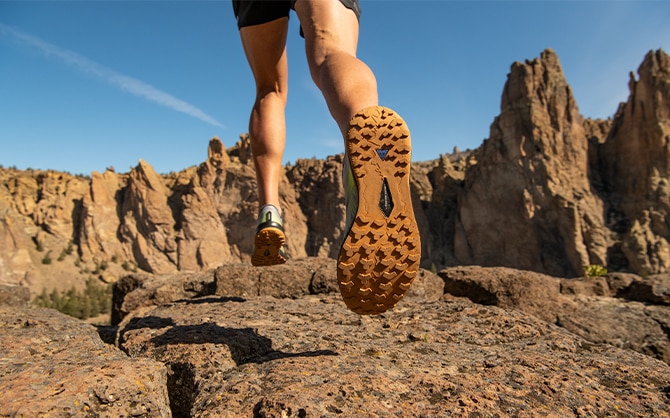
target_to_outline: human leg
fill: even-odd
[[[297,0],[295,5],[305,37],[308,63],[314,80],[321,90],[332,114],[344,136],[346,155],[343,179],[347,209],[344,240],[338,258],[337,271],[339,287],[346,305],[355,312],[361,314],[379,314],[395,306],[409,288],[419,269],[421,249],[419,233],[412,206],[409,180],[411,153],[410,133],[404,120],[391,109],[378,106],[376,79],[370,68],[356,57],[358,22],[354,13],[337,0]]]
[[[357,111],[366,107],[377,105],[378,101],[376,79],[371,69],[362,61],[356,57],[359,25],[355,13],[346,7],[338,0],[297,0],[294,7],[300,20],[305,39],[306,55],[312,78],[323,94],[331,114],[344,135],[350,119]]]
[[[268,204],[279,206],[278,185],[286,137],[285,112],[288,90],[288,68],[286,50],[286,40],[288,25],[288,18],[282,18],[267,23],[240,28],[240,35],[245,52],[256,83],[256,96],[249,122],[249,132],[253,159],[256,170],[259,192],[259,207]]]
[[[258,186],[259,210],[258,228],[255,238],[255,247],[251,263],[258,266],[284,263],[287,258],[284,248],[285,238],[282,221],[279,212],[279,181],[286,136],[285,119],[285,111],[288,87],[288,69],[286,51],[286,40],[289,18],[283,17],[272,21],[240,28],[240,35],[245,52],[256,83],[256,95],[249,122],[249,133]]]

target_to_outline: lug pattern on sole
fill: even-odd
[[[347,153],[358,188],[358,210],[352,226],[342,245],[337,266],[339,287],[345,303],[349,309],[361,315],[381,313],[395,306],[409,288],[419,269],[421,250],[419,233],[412,206],[409,183],[411,152],[411,141],[409,131],[404,121],[390,109],[372,106],[361,111],[351,119],[346,141]],[[388,193],[392,203],[392,208],[380,207],[380,196],[386,198],[381,193]]]
[[[282,248],[285,243],[285,234],[278,228],[269,227],[260,230],[255,237],[255,249],[251,261],[253,266],[269,266],[286,263],[287,259],[286,254],[283,253]]]

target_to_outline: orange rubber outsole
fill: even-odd
[[[282,247],[285,243],[285,236],[284,232],[277,228],[269,227],[260,230],[255,237],[255,248],[251,261],[253,266],[268,266],[282,264],[287,261],[287,257],[282,252]]]
[[[350,164],[358,189],[358,209],[352,226],[342,245],[337,264],[338,283],[344,301],[348,308],[361,315],[371,315],[383,313],[396,305],[410,287],[419,270],[421,251],[420,237],[411,201],[410,186],[411,139],[409,131],[403,119],[388,108],[376,106],[364,109],[352,117],[347,135],[346,148]],[[392,202],[392,208],[382,202],[384,198]]]

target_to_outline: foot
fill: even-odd
[[[346,141],[346,158],[344,170],[347,211],[346,236],[339,255],[337,265],[339,286],[344,300],[349,309],[359,314],[379,314],[395,306],[409,288],[419,269],[421,250],[419,232],[412,206],[409,182],[410,173],[411,145],[410,133],[403,119],[388,108],[375,106],[363,109],[351,119]]]
[[[283,227],[283,222],[278,210],[274,205],[266,204],[260,210],[257,225],[257,230],[255,238],[255,248],[252,257],[252,265],[257,266],[267,266],[281,264],[285,263],[288,258],[286,251],[285,244],[286,240]]]

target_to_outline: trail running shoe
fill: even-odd
[[[339,254],[337,267],[339,287],[345,303],[350,310],[362,315],[379,314],[395,306],[409,288],[419,269],[421,250],[419,232],[412,206],[409,183],[411,154],[411,141],[409,131],[403,119],[392,110],[384,107],[374,106],[362,110],[351,118],[346,140],[346,156],[343,172],[347,210],[346,235]]]
[[[273,205],[267,204],[260,208],[257,224],[257,231],[255,237],[255,249],[252,258],[252,265],[257,266],[267,266],[281,264],[285,263],[288,258],[286,251],[285,244],[286,240],[283,227],[283,222],[278,209]]]

